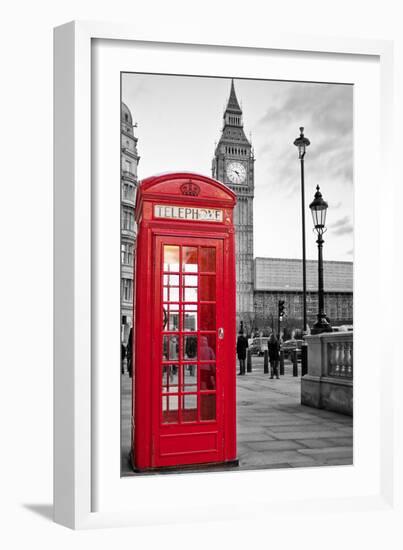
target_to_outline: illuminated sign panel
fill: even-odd
[[[154,215],[156,218],[175,219],[191,221],[198,221],[219,222],[223,222],[223,210],[219,209],[178,206],[172,205],[154,205]]]

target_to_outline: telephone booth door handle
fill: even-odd
[[[224,330],[223,328],[219,328],[218,331],[218,338],[221,340],[225,339],[224,338]]]

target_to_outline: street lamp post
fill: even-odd
[[[254,338],[258,329],[258,313],[257,315],[258,304],[256,300],[254,302],[254,310],[253,329],[253,333],[252,335]]]
[[[314,226],[318,236],[317,242],[318,246],[318,311],[316,323],[313,325],[311,333],[316,334],[326,332],[332,332],[332,328],[327,319],[324,309],[324,293],[323,260],[323,235],[326,230],[325,224],[328,205],[321,195],[319,184],[315,195],[310,207],[312,214]]]
[[[305,224],[305,201],[304,178],[304,159],[306,151],[306,147],[310,145],[310,141],[304,135],[304,127],[300,127],[300,136],[295,139],[294,144],[298,149],[301,171],[301,197],[302,219],[302,258],[303,280],[303,330],[305,335],[307,331],[307,319],[306,296],[306,247]]]

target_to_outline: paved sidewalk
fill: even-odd
[[[353,464],[353,418],[332,412],[300,405],[300,394],[301,378],[292,376],[291,364],[286,362],[285,375],[273,380],[263,373],[263,366],[255,366],[252,373],[237,377],[238,437],[238,455],[241,468],[252,468],[261,467],[274,468]]]
[[[292,377],[292,365],[286,361],[284,376],[271,380],[268,375],[263,374],[263,360],[254,358],[253,372],[242,376],[237,376],[237,431],[239,469],[308,467],[330,465],[351,465],[353,461],[353,418],[332,412],[300,405],[300,377]],[[126,373],[122,378],[122,475],[134,475],[129,466],[127,459],[130,447],[131,380]]]

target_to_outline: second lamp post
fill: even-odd
[[[317,320],[314,324],[311,331],[312,334],[316,334],[324,332],[332,332],[332,328],[327,319],[324,309],[324,287],[323,264],[323,234],[326,230],[325,224],[328,205],[326,201],[323,198],[318,184],[315,195],[310,207],[312,214],[314,226],[318,236],[317,242],[318,246],[318,309]]]

